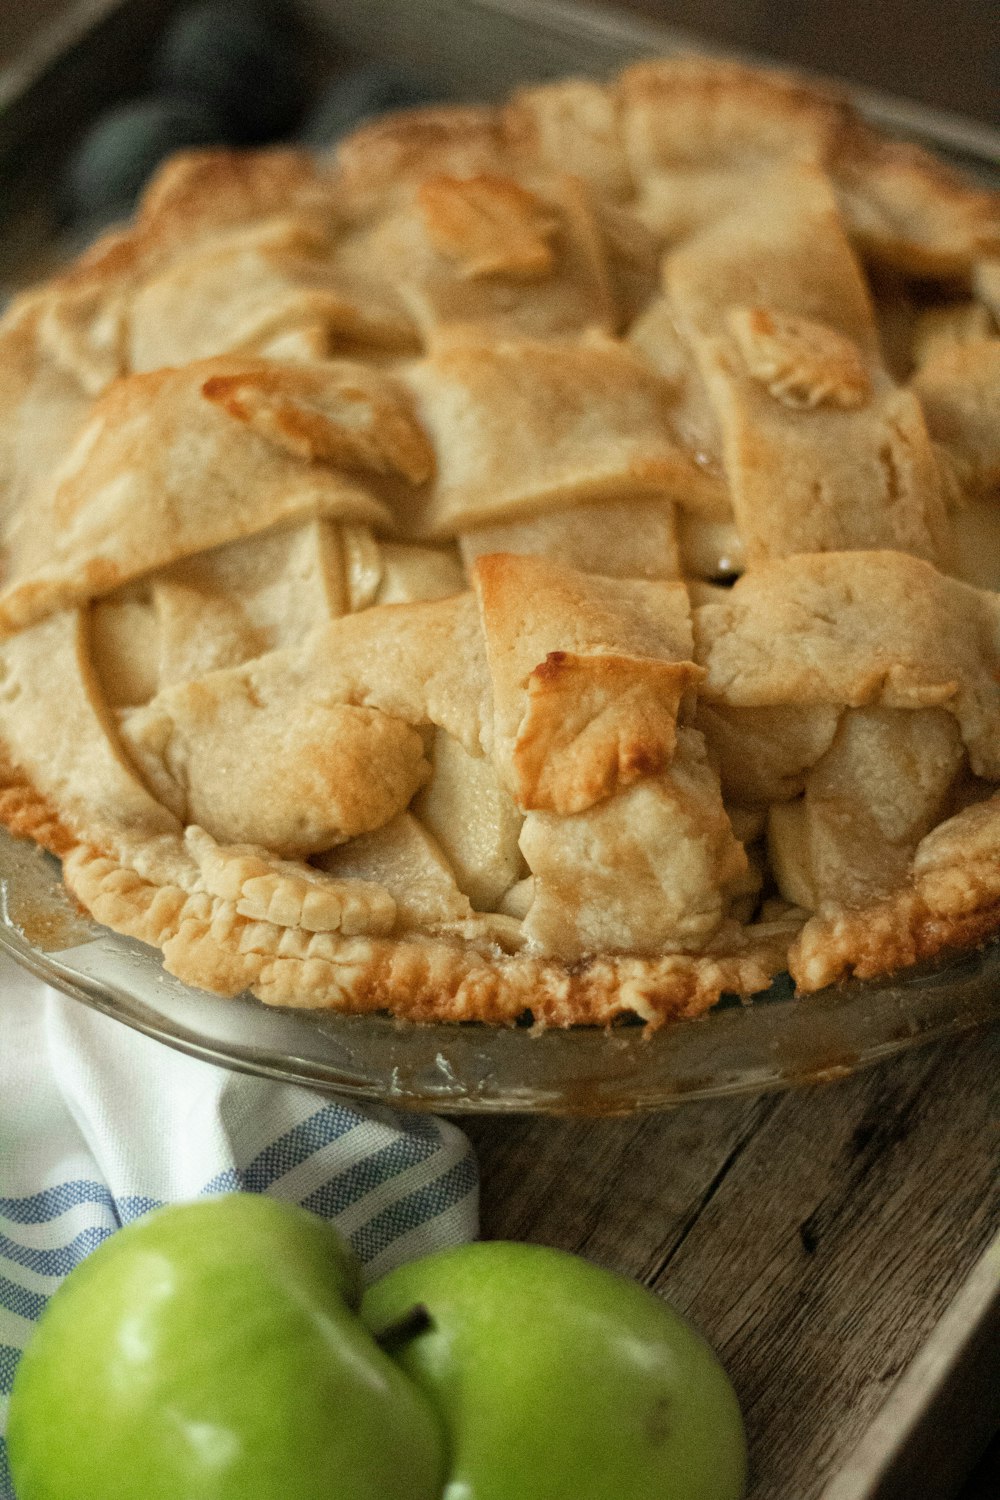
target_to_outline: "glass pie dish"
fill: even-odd
[[[1000,1019],[1000,941],[974,953],[881,982],[853,982],[795,1000],[787,975],[749,1005],[727,1000],[703,1016],[647,1032],[640,1026],[538,1030],[467,1023],[413,1024],[382,1015],[354,1016],[270,1008],[249,997],[227,1000],[193,990],[163,971],[156,951],[110,932],[76,911],[61,881],[58,862],[32,845],[0,832],[0,947],[45,982],[119,1021],[186,1053],[232,1068],[408,1108],[428,1108],[439,1112],[620,1114],[835,1079],[912,1047]]]
[[[443,111],[444,177],[425,161],[416,197],[392,169],[373,233],[390,296],[377,330],[372,287],[358,290],[356,312],[376,347],[370,366],[329,360],[343,296],[316,304],[299,260],[307,242],[347,273],[369,232],[369,166],[410,160],[407,123],[387,158],[378,130],[338,167],[335,224],[323,167],[301,155],[276,169],[279,207],[302,214],[292,238],[258,246],[268,319],[249,334],[226,298],[244,232],[215,241],[218,181],[243,181],[227,157],[194,158],[125,237],[146,269],[112,249],[83,261],[80,274],[12,310],[8,331],[16,400],[47,438],[72,374],[66,435],[90,412],[74,461],[31,478],[9,532],[5,627],[3,821],[63,854],[69,888],[121,937],[77,914],[47,859],[7,839],[0,846],[5,913],[0,943],[44,979],[154,1037],[217,1062],[401,1104],[453,1109],[619,1112],[830,1077],[996,1014],[996,948],[974,947],[996,928],[1000,797],[984,797],[1000,773],[995,548],[974,533],[965,583],[948,582],[945,503],[992,479],[967,398],[1000,366],[992,259],[979,302],[956,301],[956,265],[971,277],[986,244],[984,193],[956,185],[958,250],[915,198],[913,232],[892,193],[917,186],[952,225],[937,169],[904,146],[881,145],[839,105],[727,64],[691,60],[636,68],[630,82],[549,84],[482,115],[474,160],[447,155],[453,132],[466,152],[467,110]],[[720,294],[747,263],[749,197],[719,205],[715,146],[700,200],[712,262],[684,245],[685,154],[701,133],[663,104],[728,99],[785,193],[778,250],[768,205],[754,240],[760,306]],[[724,345],[725,411],[734,431],[780,431],[763,505],[746,505],[736,550],[684,504],[732,508],[691,348],[711,359]],[[872,807],[869,751],[899,794],[905,828],[928,827],[929,898]],[[585,497],[607,506],[611,449],[618,487],[653,487],[641,543],[606,509],[600,523],[630,546],[611,558]],[[452,386],[471,400],[496,458],[456,486]],[[552,187],[563,105],[578,113],[589,188]],[[169,312],[190,270],[213,317],[227,306],[218,348]],[[630,879],[651,848],[692,857],[702,885]],[[784,940],[789,911],[849,910],[796,957]],[[578,755],[570,703],[598,703],[600,730]],[[505,439],[541,412],[552,418],[531,440],[532,478]],[[527,535],[500,506],[545,509],[555,494],[564,510]],[[998,153],[933,130],[911,132],[988,166]],[[360,444],[340,405],[365,399],[380,440]],[[787,107],[810,137],[811,167],[773,126]],[[866,292],[840,217],[883,268]],[[606,159],[592,110],[632,121]],[[247,516],[212,478],[246,464]],[[166,479],[177,421],[198,463]],[[192,202],[203,202],[211,251],[191,251]],[[833,492],[819,482],[841,472],[844,430],[859,473]],[[761,473],[752,442],[738,449],[741,495]],[[572,443],[557,485],[546,469],[554,432]],[[636,997],[668,1024],[647,1034],[627,1016]],[[940,305],[924,306],[904,275],[938,278]],[[713,1012],[677,1025],[691,983]],[[272,347],[274,306],[293,320],[293,343]],[[821,989],[854,967],[894,979]],[[910,971],[915,955],[959,947],[966,956]],[[501,259],[481,228],[514,217]],[[329,776],[316,791],[294,776],[319,756]],[[912,391],[942,420],[936,454]],[[900,510],[901,463],[910,449],[921,457]],[[375,1004],[429,1021],[342,1015]],[[654,973],[656,960],[694,945],[691,964]],[[608,390],[622,388],[635,403],[594,416]],[[704,944],[729,912],[735,949]],[[504,321],[526,300],[535,342]],[[830,260],[813,276],[816,227],[824,224]],[[869,627],[894,671],[872,675]],[[757,993],[787,963],[812,994],[796,1001],[787,973]],[[112,552],[105,557],[107,496],[118,496]],[[514,422],[511,389],[542,394]],[[624,202],[634,187],[663,244]],[[481,870],[471,808],[495,857]],[[350,778],[355,764],[391,765],[392,776]],[[302,519],[305,474],[323,518]],[[175,251],[198,265],[156,279]],[[245,168],[268,203],[266,161]],[[408,656],[383,651],[401,620]],[[175,979],[136,937],[164,946]],[[530,166],[550,198],[518,185]],[[273,251],[293,291],[275,292]],[[775,875],[781,910],[758,898]],[[47,556],[66,529],[69,561]],[[680,132],[664,149],[649,122]],[[35,445],[17,438],[14,471]],[[889,903],[873,925],[872,889]],[[585,617],[584,650],[566,655]],[[525,634],[523,599],[541,622]]]

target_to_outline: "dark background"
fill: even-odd
[[[717,45],[787,60],[1000,125],[1000,4],[995,0],[822,0],[618,0],[629,8],[711,38]],[[34,29],[67,8],[67,0],[0,0],[0,69],[7,64]],[[89,0],[97,9],[102,0]]]
[[[622,0],[628,8],[702,34],[722,46],[781,59],[1000,125],[1000,2],[994,0],[832,0]]]

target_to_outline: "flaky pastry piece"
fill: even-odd
[[[8,584],[0,597],[0,623],[15,628],[67,604],[81,602],[177,560],[309,515],[390,524],[378,491],[387,477],[413,484],[428,479],[435,459],[404,391],[379,371],[345,361],[310,365],[229,358],[127,377],[116,382],[95,402],[66,457],[24,502],[7,535]]]
[[[1000,890],[1000,848],[984,860],[984,829],[995,827],[988,813],[990,786],[1000,778],[1000,690],[996,664],[1000,647],[1000,596],[947,579],[926,564],[898,553],[860,553],[792,558],[745,575],[727,596],[695,609],[696,656],[706,668],[698,714],[728,796],[741,805],[768,808],[768,861],[782,896],[815,915],[804,929],[791,969],[800,982],[830,983],[852,966],[850,942],[860,944],[856,971],[865,976],[877,971],[875,932],[885,937],[894,922],[897,964],[911,963],[933,951],[955,917],[969,931],[989,931]],[[937,888],[923,905],[913,895],[936,847],[948,874],[965,892],[963,909],[936,911]],[[962,871],[962,834],[967,827],[977,829],[977,873]],[[870,931],[856,913],[880,913]],[[839,957],[822,956],[825,941],[835,945]],[[967,796],[976,807],[961,810]]]
[[[171,973],[224,995],[247,989],[273,1003],[465,1020],[607,1023],[630,1012],[651,1025],[706,1009],[724,992],[750,997],[788,966],[803,991],[977,944],[999,929],[1000,461],[997,456],[1000,228],[997,201],[914,149],[879,138],[843,101],[789,76],[691,58],[639,65],[606,83],[569,79],[522,90],[499,107],[434,107],[364,125],[325,162],[298,151],[190,153],[164,168],[131,223],[15,305],[0,323],[0,819],[63,856],[66,884],[98,921],[160,948]]]
[[[492,748],[499,771],[522,809],[567,814],[582,812],[620,789],[669,767],[677,744],[677,719],[683,696],[702,674],[691,660],[693,649],[687,593],[681,583],[584,577],[540,559],[498,555],[479,558],[472,572],[483,624],[493,697]]]
[[[448,344],[401,372],[437,453],[437,474],[424,502],[404,522],[415,536],[443,539],[486,524],[529,517],[568,506],[653,496],[699,505],[704,482],[701,467],[672,429],[672,389],[616,339],[587,338],[577,343],[507,340],[491,345],[478,342]],[[707,503],[715,496],[710,482]]]
[[[696,657],[706,671],[699,693],[704,702],[734,711],[787,704],[864,706],[874,703],[901,709],[940,707],[955,716],[976,775],[1000,780],[1000,682],[995,671],[1000,640],[1000,596],[950,579],[926,563],[899,553],[808,554],[749,571],[724,598],[695,610]]]

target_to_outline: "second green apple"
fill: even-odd
[[[708,1344],[668,1305],[636,1283],[568,1254],[537,1246],[497,1242],[468,1245],[411,1263],[388,1275],[365,1295],[361,1314],[375,1334],[401,1319],[416,1303],[426,1306],[431,1325],[394,1354],[439,1413],[449,1440],[449,1477],[443,1500],[740,1500],[746,1481],[746,1448],[738,1402],[725,1373]]]

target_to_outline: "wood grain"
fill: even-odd
[[[753,1500],[812,1500],[842,1463],[1000,1223],[1000,1186],[995,1169],[1000,1136],[1000,1028],[930,1048],[835,1085],[743,1101],[691,1105],[668,1115],[614,1121],[466,1120],[483,1166],[483,1233],[553,1244],[639,1277],[693,1318],[720,1351],[739,1391],[753,1443]]]

